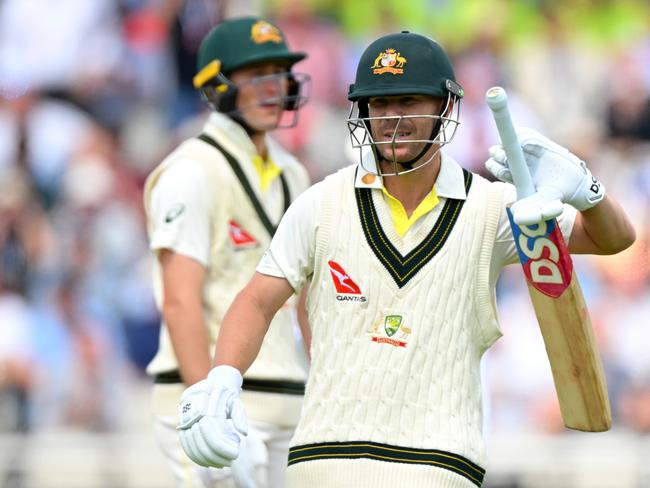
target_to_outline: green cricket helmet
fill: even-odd
[[[363,52],[358,65],[354,84],[350,85],[348,98],[352,103],[348,124],[353,148],[357,148],[362,152],[363,148],[372,148],[375,158],[384,159],[377,150],[377,146],[384,144],[394,147],[397,142],[424,144],[418,156],[409,161],[399,163],[408,168],[399,172],[397,162],[393,159],[393,172],[383,174],[380,169],[378,174],[389,175],[402,174],[422,167],[433,159],[434,153],[429,160],[414,166],[433,144],[441,146],[451,141],[458,123],[460,100],[463,95],[463,90],[456,80],[451,61],[442,47],[436,42],[427,37],[406,31],[384,36],[375,41]],[[401,95],[422,95],[441,98],[443,101],[440,113],[370,118],[368,108],[369,98],[396,96]],[[436,121],[429,139],[401,141],[397,139],[398,129],[402,120],[407,118],[416,119],[430,118]],[[374,140],[370,128],[370,121],[375,119],[393,119],[397,121],[392,140],[378,142]]]
[[[254,64],[266,62],[278,62],[286,65],[287,72],[284,76],[289,80],[287,96],[283,98],[285,110],[296,110],[306,102],[306,96],[303,92],[305,86],[309,81],[309,76],[303,73],[292,73],[291,69],[294,64],[306,57],[306,53],[290,51],[283,33],[269,21],[258,17],[240,17],[225,20],[210,31],[202,41],[197,55],[197,73],[193,80],[194,87],[200,90],[203,97],[213,109],[228,114],[236,113],[237,88],[228,77],[234,71]]]

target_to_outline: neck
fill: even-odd
[[[266,143],[265,137],[266,133],[264,132],[257,132],[250,135],[250,137],[254,145],[255,145],[257,154],[266,160],[268,155],[268,149]]]
[[[440,171],[441,161],[440,153],[437,153],[430,163],[412,172],[396,176],[383,176],[383,183],[386,189],[390,194],[401,202],[409,217],[422,201],[431,191],[436,181]]]

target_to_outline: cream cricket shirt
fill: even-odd
[[[435,188],[439,203],[400,235],[395,229],[380,178],[367,185],[362,168],[347,167],[306,191],[288,211],[257,271],[285,278],[297,289],[311,276],[308,305],[312,334],[312,362],[302,414],[290,450],[288,478],[290,488],[319,487],[387,488],[391,486],[465,488],[481,485],[486,458],[483,444],[480,375],[480,357],[500,335],[497,321],[494,287],[500,268],[518,260],[504,207],[515,195],[509,184],[493,183],[463,170],[455,161],[443,155],[441,170]],[[561,224],[563,234],[569,235],[576,211],[567,210]]]
[[[206,279],[202,298],[205,320],[209,328],[212,352],[224,314],[235,296],[251,278],[260,259],[270,242],[270,238],[237,178],[222,154],[209,144],[197,139],[188,139],[168,156],[150,175],[145,186],[145,207],[147,211],[150,248],[154,251],[166,248],[194,259],[206,268]],[[279,172],[284,175],[293,199],[308,187],[308,176],[303,167],[271,138],[267,139],[270,160],[276,168],[276,177],[265,181],[266,190],[262,189],[262,179],[255,168],[256,148],[242,127],[221,114],[213,112],[203,130],[235,157],[272,222],[278,223],[284,210],[283,192]],[[270,380],[279,383],[301,383],[307,378],[304,363],[296,349],[293,323],[295,299],[291,301],[278,312],[272,323],[258,357],[245,376],[247,383]],[[178,368],[167,328],[164,323],[161,330],[159,350],[147,369],[150,374],[168,373]],[[284,415],[282,411],[296,410],[280,406],[274,414],[271,404],[263,408],[259,405],[246,408],[251,418],[273,422]],[[159,305],[162,297],[161,271],[156,259],[154,263],[154,290]]]

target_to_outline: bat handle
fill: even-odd
[[[535,193],[535,188],[533,182],[514,128],[511,116],[508,107],[506,91],[500,87],[492,87],[486,91],[486,101],[492,112],[504,151],[505,151],[512,177],[512,179],[517,191],[517,199],[521,199]]]

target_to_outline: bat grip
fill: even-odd
[[[506,154],[513,181],[517,191],[517,199],[521,199],[535,193],[535,188],[518,139],[516,133],[508,107],[507,99],[507,95],[504,89],[500,87],[492,87],[486,93],[486,101],[492,112],[501,141],[502,146]]]

